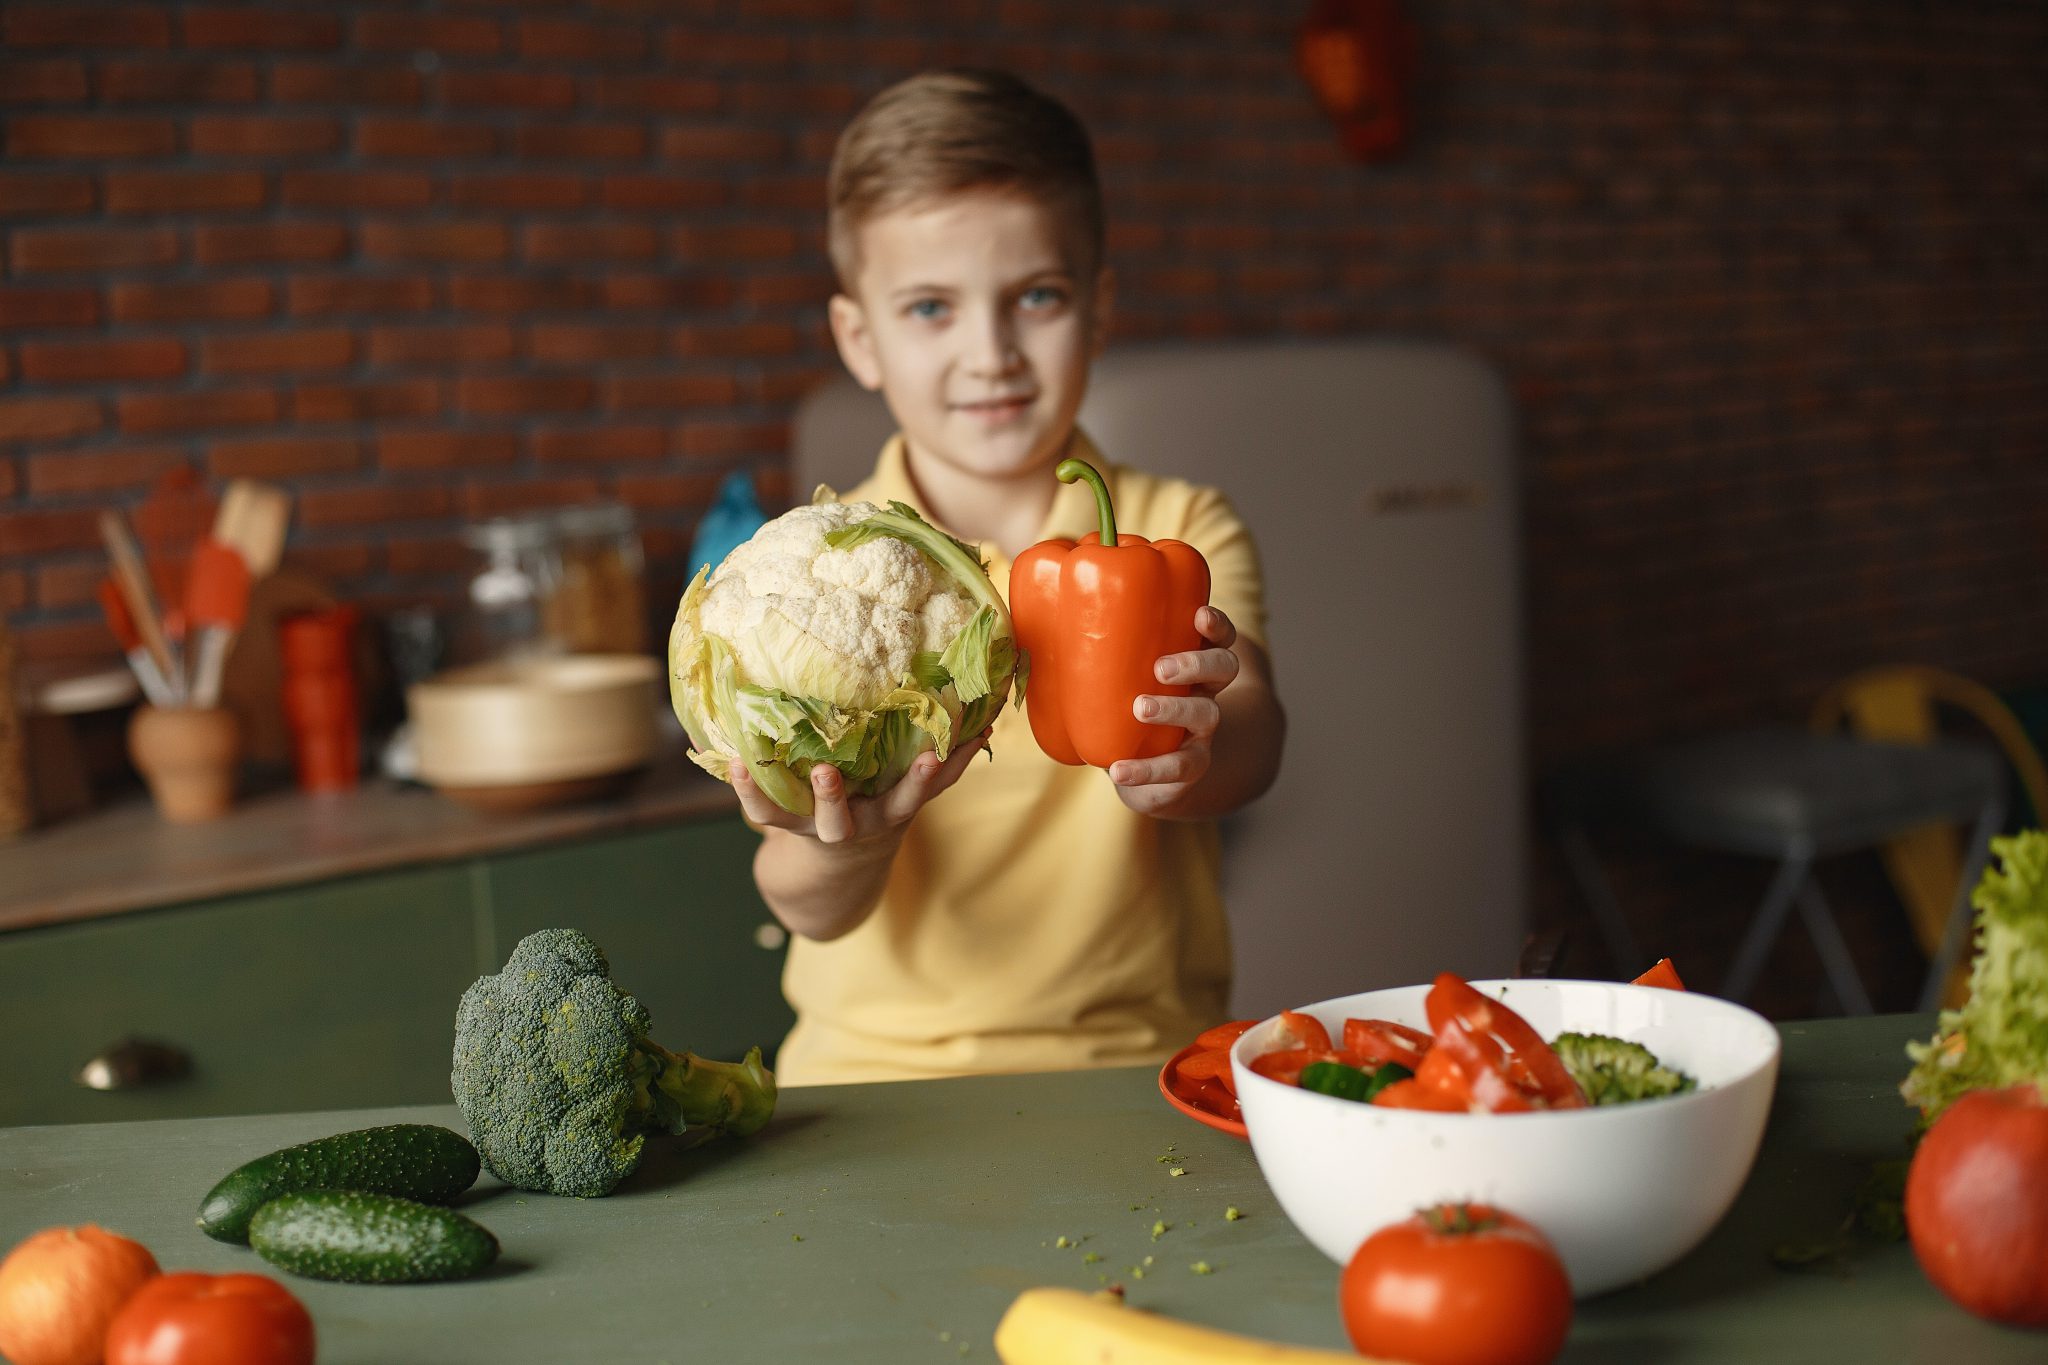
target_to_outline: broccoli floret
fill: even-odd
[[[479,978],[463,995],[457,1012],[451,1088],[484,1165],[503,1181],[527,1190],[582,1197],[605,1196],[638,1166],[648,1134],[745,1135],[761,1129],[773,1112],[777,1088],[756,1047],[739,1063],[718,1062],[668,1050],[649,1040],[650,1016],[645,1007],[611,983],[607,958],[591,940],[575,930],[550,928],[523,938],[500,973]]]
[[[1687,1074],[1662,1066],[1654,1054],[1639,1043],[1604,1035],[1566,1032],[1557,1036],[1550,1044],[1594,1106],[1613,1105],[1688,1092],[1696,1088],[1696,1081]]]

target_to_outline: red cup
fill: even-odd
[[[353,606],[342,606],[293,614],[280,621],[281,701],[294,742],[295,769],[299,788],[308,791],[334,791],[356,786],[360,769],[360,704],[353,668],[353,638],[361,615]]]
[[[285,673],[327,671],[353,673],[353,638],[360,619],[360,612],[352,606],[341,605],[325,609],[289,614],[279,624],[280,659]]]
[[[354,728],[359,724],[357,691],[353,679],[349,675],[328,671],[288,674],[281,680],[282,702],[288,724],[296,732]]]
[[[294,748],[295,771],[300,789],[310,792],[335,791],[354,788],[358,784],[360,768],[359,732],[351,728],[346,730],[324,730],[305,733],[296,737]]]

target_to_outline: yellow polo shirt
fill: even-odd
[[[799,1085],[1159,1062],[1224,1016],[1232,967],[1214,822],[1161,821],[1130,812],[1102,770],[1058,764],[1040,751],[1023,710],[1012,702],[995,722],[991,760],[981,758],[914,817],[875,912],[856,929],[831,943],[795,938],[788,951],[783,988],[798,1017],[776,1060],[778,1082]],[[1108,464],[1079,432],[1073,452],[1105,474],[1122,533],[1189,542],[1205,556],[1212,574],[1211,603],[1227,614],[1241,635],[1264,643],[1265,624],[1260,566],[1251,534],[1221,492]],[[904,502],[934,521],[914,491],[900,435],[887,444],[870,479],[841,495],[845,501]],[[1085,484],[1062,485],[1038,538],[1075,538],[1098,528],[1093,495]],[[994,585],[1007,596],[1009,560],[984,546]]]

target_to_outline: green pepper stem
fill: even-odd
[[[1061,460],[1055,471],[1056,478],[1064,484],[1084,479],[1092,489],[1097,503],[1099,518],[1099,537],[1102,545],[1114,548],[1118,543],[1116,526],[1110,495],[1104,480],[1098,471],[1086,462],[1075,458]]]

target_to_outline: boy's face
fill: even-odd
[[[833,298],[830,319],[842,359],[860,384],[882,392],[915,455],[979,477],[1006,479],[1047,468],[1063,455],[1083,395],[1090,363],[1101,350],[1109,296],[1108,272],[1092,266],[1088,249],[1070,214],[1026,196],[983,191],[877,216],[859,228],[859,266],[853,294]]]

